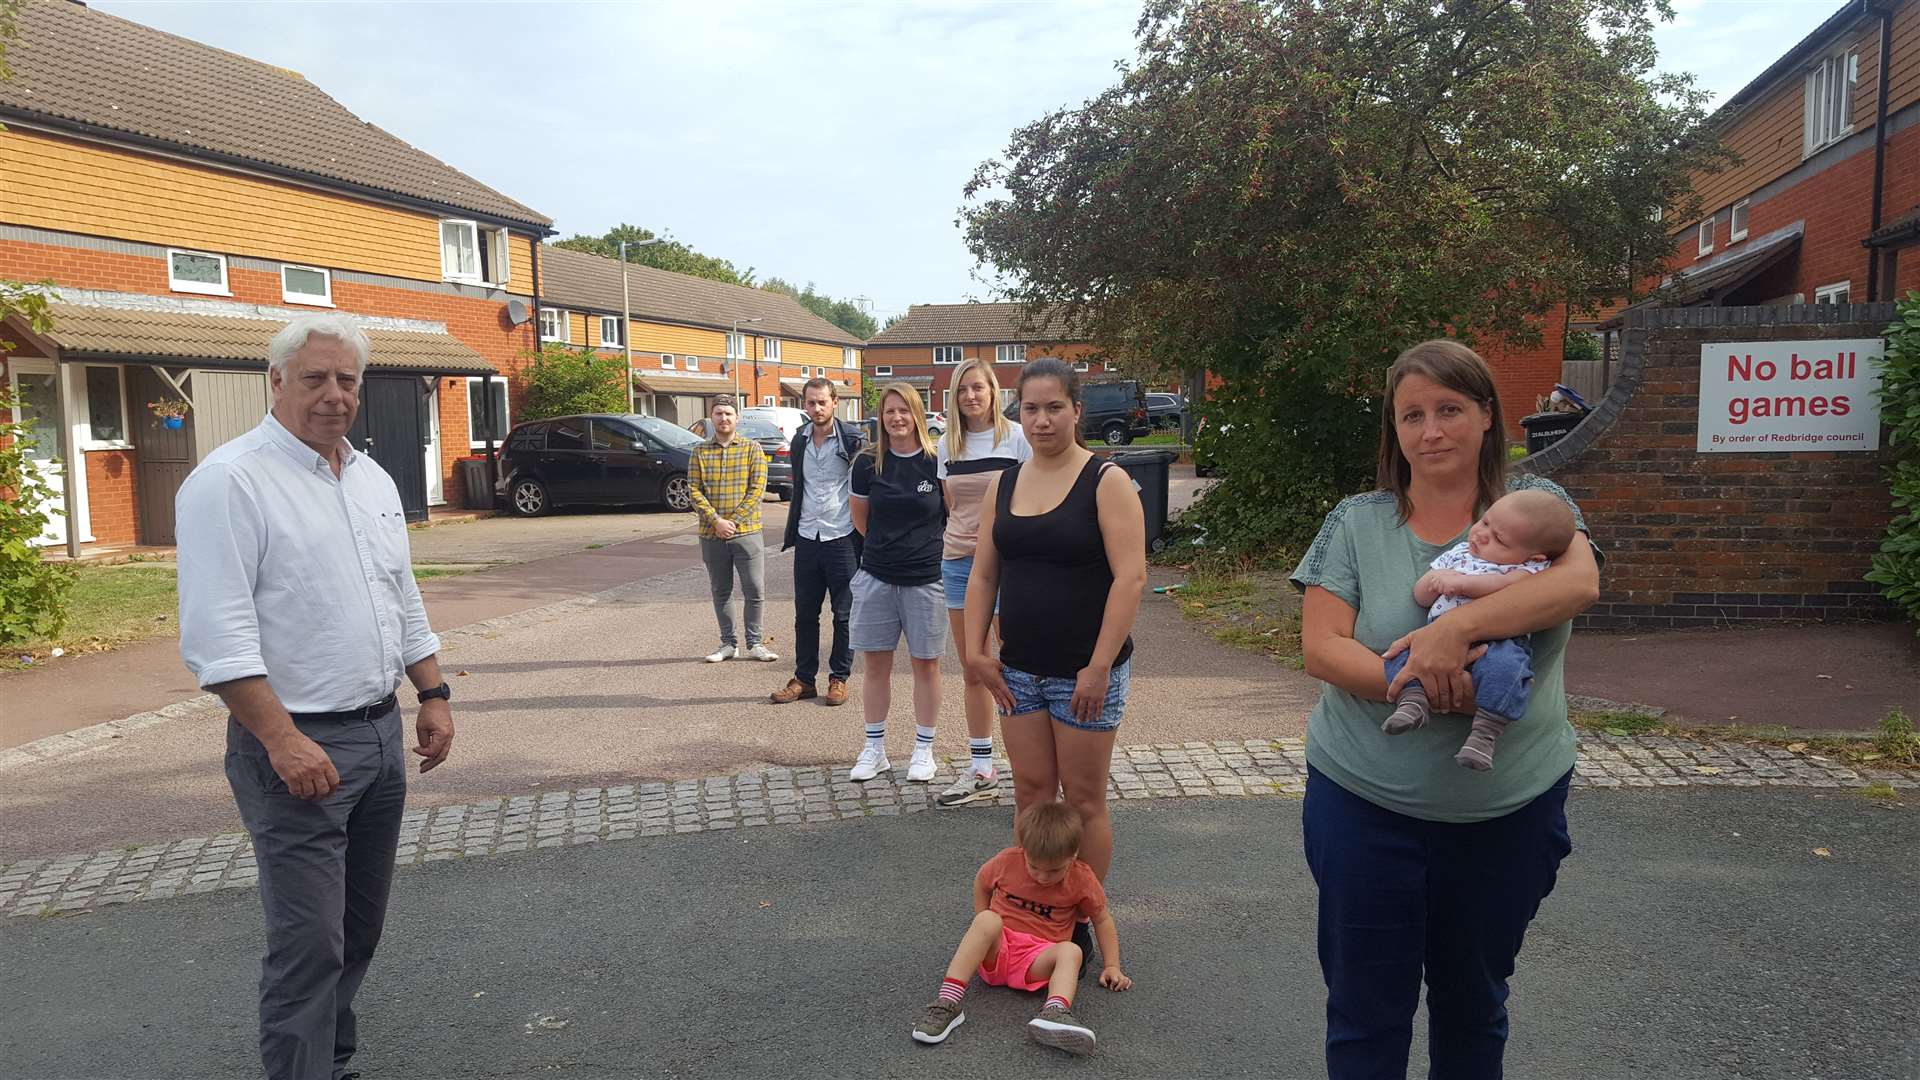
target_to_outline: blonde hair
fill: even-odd
[[[980,370],[988,386],[990,426],[994,434],[995,445],[1005,441],[1010,425],[1001,408],[1001,390],[992,364],[980,357],[966,359],[956,370],[950,382],[957,402],[959,385],[971,371]],[[964,455],[964,447],[967,434],[964,417],[956,403],[953,415],[949,416],[945,439],[950,460],[960,460]]]
[[[935,456],[936,447],[928,431],[924,406],[917,390],[908,383],[896,381],[885,384],[881,389],[878,413],[879,423],[877,435],[870,449],[874,459],[874,471],[877,476],[882,474],[890,449],[890,437],[886,431],[884,419],[887,395],[898,395],[908,405],[918,443],[925,454]]]
[[[1015,825],[1016,841],[1029,857],[1040,862],[1051,862],[1077,856],[1082,837],[1083,823],[1081,815],[1070,805],[1062,801],[1036,803],[1018,816]]]

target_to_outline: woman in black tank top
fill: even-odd
[[[1146,580],[1144,516],[1136,488],[1123,470],[1092,455],[1080,442],[1081,401],[1079,379],[1065,362],[1047,357],[1027,365],[1019,379],[1020,421],[1034,458],[999,473],[986,499],[968,588],[964,622],[969,672],[990,689],[1000,710],[1003,741],[1014,773],[1017,812],[1061,795],[1084,819],[1080,854],[1103,881],[1112,858],[1113,838],[1105,799],[1111,757],[1130,679],[1131,631]],[[997,595],[1001,654],[995,659],[987,646]]]

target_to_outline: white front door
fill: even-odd
[[[41,476],[52,489],[53,494],[40,508],[49,518],[45,531],[37,542],[44,545],[65,544],[67,537],[67,524],[63,509],[64,470],[59,460],[59,415],[57,377],[53,362],[21,359],[9,363],[11,388],[16,404],[13,410],[13,422],[26,424],[31,445],[28,452]]]
[[[442,505],[446,502],[444,497],[441,454],[440,405],[440,385],[436,377],[427,402],[428,427],[425,454],[425,474],[427,478],[427,501],[429,505]]]

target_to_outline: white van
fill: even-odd
[[[776,424],[789,441],[811,421],[803,410],[788,406],[755,406],[741,410],[741,418],[759,417]]]

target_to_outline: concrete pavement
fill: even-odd
[[[1078,1012],[1102,1037],[1096,1059],[1076,1065],[1024,1038],[1034,998],[974,986],[965,1023],[944,1047],[918,1047],[906,1035],[968,917],[966,882],[978,863],[1005,842],[1007,811],[992,809],[648,839],[421,866],[399,875],[387,938],[361,995],[363,1053],[354,1063],[371,1077],[669,1076],[1022,1077],[1090,1067],[1106,1078],[1320,1076],[1322,992],[1313,954],[1314,893],[1300,856],[1298,802],[1281,799],[1180,800],[1125,804],[1117,810],[1119,854],[1109,885],[1133,990],[1120,995],[1084,986]],[[1920,1053],[1903,992],[1920,952],[1895,899],[1920,890],[1916,812],[1797,790],[1637,790],[1576,794],[1570,804],[1575,850],[1532,930],[1515,979],[1508,1075],[1546,1080],[1657,1076],[1667,1080],[1883,1080],[1920,1075]],[[0,981],[0,1078],[245,1076],[253,1067],[253,996],[261,934],[256,897],[245,889],[56,919],[9,919],[0,928],[9,977]]]

